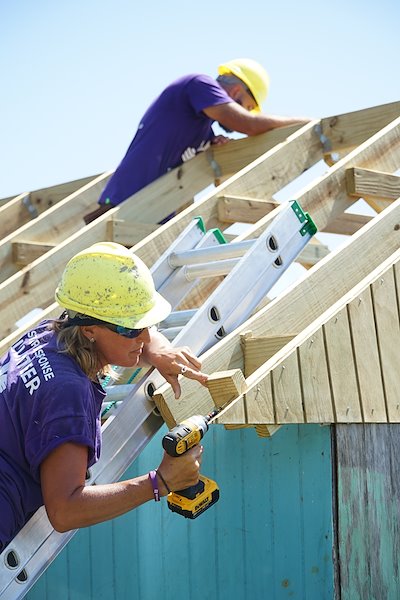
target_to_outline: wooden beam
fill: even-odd
[[[270,358],[276,354],[279,350],[295,337],[294,334],[274,337],[270,336],[254,336],[251,330],[241,335],[241,342],[244,360],[244,374],[246,378],[255,371]]]
[[[221,196],[218,200],[218,218],[223,223],[255,223],[280,205],[275,201],[269,201],[246,198],[242,198],[231,196]]]
[[[245,393],[246,389],[246,381],[242,372],[240,369],[234,369],[221,372],[217,372],[210,375],[207,382],[207,387],[213,399],[216,408],[226,407],[231,400]]]
[[[323,230],[325,232],[346,235],[352,235],[365,225],[370,222],[373,218],[372,216],[350,213],[343,213],[327,224]]]
[[[96,175],[49,187],[21,194],[0,206],[0,239],[2,239],[41,214],[62,200],[100,176]]]
[[[349,195],[359,198],[363,198],[375,211],[380,212],[400,196],[400,176],[390,174],[372,170],[353,167],[346,170],[346,179],[347,191]]]
[[[330,253],[330,251],[327,245],[323,244],[316,238],[312,238],[309,243],[303,249],[300,254],[297,258],[296,261],[308,269],[315,265],[319,261]]]
[[[369,138],[400,116],[400,101],[338,115],[328,117],[321,119],[321,126],[322,132],[328,139],[331,145],[331,152],[343,155],[363,143]]]
[[[143,223],[138,221],[128,221],[116,218],[117,219],[110,219],[107,225],[108,239],[126,246],[130,247],[154,232],[159,228],[158,224]]]
[[[0,282],[3,282],[18,272],[18,267],[13,261],[13,242],[21,240],[55,245],[65,240],[74,232],[83,235],[84,227],[82,215],[90,209],[97,200],[110,174],[104,174],[91,181],[41,214],[36,218],[20,227],[3,238],[0,243]],[[106,239],[103,232],[101,239]],[[7,205],[0,212],[7,209]],[[21,198],[18,202],[21,206]]]
[[[56,246],[53,244],[47,244],[39,242],[29,242],[17,241],[12,243],[12,250],[13,260],[16,265],[20,268],[29,264],[38,258],[42,256],[47,252]]]

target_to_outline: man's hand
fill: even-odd
[[[232,138],[227,137],[223,135],[217,135],[219,136],[215,136],[211,142],[212,145],[215,146],[220,146],[225,144],[229,142]]]

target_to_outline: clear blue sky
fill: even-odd
[[[189,72],[203,72],[214,76],[219,62],[242,56],[254,58],[265,66],[271,76],[271,91],[263,110],[270,113],[322,117],[400,100],[399,42],[400,0],[338,0],[331,2],[312,0],[297,2],[292,0],[239,2],[235,0],[204,0],[200,3],[171,1],[140,2],[133,0],[3,0],[0,4],[0,42],[1,92],[0,96],[1,162],[0,198],[103,172],[115,168],[125,152],[142,114],[154,97],[174,78]]]

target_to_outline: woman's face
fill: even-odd
[[[138,337],[132,338],[125,337],[104,327],[94,325],[89,327],[92,333],[90,337],[94,338],[96,347],[100,358],[100,368],[110,364],[125,367],[132,367],[137,366],[144,344],[150,342],[150,336],[148,328],[144,329]]]

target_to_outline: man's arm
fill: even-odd
[[[235,101],[205,108],[203,111],[208,117],[218,122],[223,126],[230,130],[239,132],[251,136],[257,135],[279,127],[283,127],[295,124],[306,124],[312,120],[306,117],[291,117],[268,115],[261,113],[253,113],[246,110]]]

